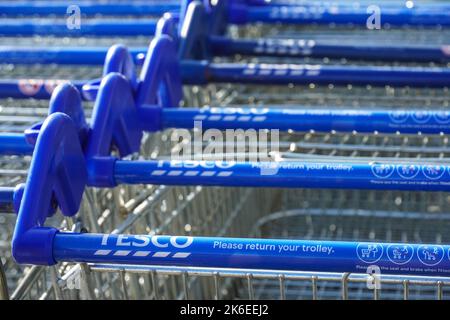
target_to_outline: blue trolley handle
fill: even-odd
[[[101,14],[102,15],[111,15],[115,16],[126,15],[161,15],[166,12],[174,12],[179,10],[180,6],[179,2],[162,1],[151,3],[144,1],[135,1],[131,3],[114,2],[110,3],[100,3],[93,1],[83,1],[80,6],[80,10],[82,14],[88,16]],[[67,3],[60,1],[40,1],[39,6],[33,1],[21,1],[17,3],[13,3],[2,1],[0,3],[0,12],[8,16],[49,15],[67,15]],[[258,0],[245,0],[240,2],[249,5],[251,11],[253,6],[273,7],[276,6],[303,6],[317,8],[339,7],[338,8],[354,7],[357,2],[347,3],[340,3],[336,2],[332,3],[324,1],[316,1],[311,3],[310,1],[298,1],[297,3],[290,1],[272,1],[270,2]],[[428,9],[441,10],[450,7],[444,3],[420,3],[413,6],[412,10],[418,9]],[[405,8],[404,4],[377,1],[381,8]],[[360,3],[360,7],[364,7],[365,3]],[[234,2],[239,3],[238,1],[234,0]]]
[[[111,20],[106,21],[104,20],[100,22],[82,22],[79,28],[68,28],[67,23],[45,22],[40,22],[38,23],[26,21],[19,21],[7,22],[3,21],[0,25],[0,35],[7,36],[24,36],[39,35],[46,36],[50,35],[59,36],[73,36],[77,37],[82,36],[126,36],[147,35],[152,36],[156,33],[157,20],[141,21],[127,21],[121,20],[119,24],[117,21]]]
[[[318,8],[356,8],[367,7],[373,3],[369,1],[319,1],[299,0],[295,1],[291,0],[273,0],[269,1],[261,0],[235,0],[235,3],[244,3],[250,6],[254,6],[271,7],[280,6],[284,7],[288,6],[295,7],[304,6]],[[429,9],[440,10],[448,8],[450,5],[441,1],[437,1],[414,3],[407,3],[407,1],[378,0],[376,4],[377,5],[382,8],[406,9],[413,10],[418,10]]]
[[[239,24],[243,24],[255,22],[272,23],[299,24],[299,25],[312,23],[323,24],[347,24],[362,25],[366,26],[370,17],[376,12],[370,11],[365,7],[360,8],[346,7],[318,8],[313,6],[292,6],[252,7],[242,4],[232,3],[228,9],[228,18],[230,23]],[[433,26],[440,25],[446,27],[450,26],[450,14],[446,8],[442,11],[431,8],[427,8],[412,10],[405,8],[398,8],[386,7],[382,9],[381,22],[384,24],[388,24],[396,26],[407,25],[414,25]]]
[[[237,54],[257,56],[296,57],[337,58],[358,59],[382,61],[403,61],[422,62],[433,61],[443,63],[450,61],[450,46],[396,46],[362,45],[357,43],[351,44],[329,44],[324,41],[317,41],[305,39],[264,39],[252,40],[242,39],[234,40],[219,36],[213,36],[209,38],[210,48],[213,55],[233,55]]]
[[[431,87],[446,87],[450,85],[450,70],[443,68],[384,67],[378,66],[371,67],[359,66],[333,66],[311,65],[286,65],[264,64],[244,64],[228,63],[219,64],[206,62],[192,61],[181,61],[181,68],[183,83],[190,84],[206,84],[210,82],[248,83],[255,84],[308,84],[312,83],[321,84],[332,84],[345,85],[349,84],[383,86],[387,85],[396,86]]]
[[[446,276],[450,274],[449,245],[394,243],[357,242],[294,240],[260,239],[171,236],[126,235],[90,234],[78,234],[57,232],[52,242],[54,262],[79,262],[142,265],[183,266],[219,268],[261,269],[272,270],[362,273],[368,273],[375,268],[382,274],[423,275]]]
[[[158,2],[134,1],[131,3],[116,2],[108,3],[99,3],[96,1],[82,1],[78,5],[82,14],[86,16],[105,15],[119,16],[136,15],[160,15],[170,11],[178,11],[180,6],[179,2],[162,1]],[[5,15],[10,16],[23,16],[46,15],[64,15],[69,14],[68,9],[68,4],[63,1],[38,1],[38,4],[34,1],[22,1],[15,3],[0,1],[0,12]]]
[[[408,161],[397,163],[382,162],[365,163],[325,161],[296,161],[279,162],[266,158],[258,162],[242,163],[231,160],[227,162],[162,160],[158,161],[134,161],[112,160],[110,175],[115,177],[113,186],[120,184],[192,185],[247,187],[312,188],[393,190],[428,191],[450,191],[450,166],[441,164],[429,164],[421,165]],[[95,177],[91,180],[95,185]]]
[[[340,58],[385,61],[437,62],[441,63],[450,62],[450,46],[378,46],[351,44],[346,45],[338,44],[329,44],[325,42],[302,39],[270,39],[248,40],[242,39],[234,40],[220,36],[211,36],[208,41],[212,56],[225,56],[239,54],[255,56],[294,57]],[[6,63],[21,64],[47,64],[70,65],[102,65],[108,49],[92,47],[86,48],[68,48],[58,47],[54,48],[14,47],[0,47],[0,60]],[[141,64],[146,55],[146,48],[130,48],[129,50],[136,64]]]
[[[240,64],[232,63],[224,63],[218,64],[205,61],[185,60],[181,62],[181,72],[183,83],[191,85],[204,85],[212,82],[233,83],[266,84],[276,85],[287,84],[308,84],[312,83],[319,84],[351,85],[396,86],[429,87],[448,87],[450,83],[450,70],[443,68],[387,67],[343,66],[299,65]],[[48,99],[56,85],[67,80],[20,79],[22,80],[0,80],[0,97]],[[72,82],[86,95],[82,97],[86,100],[92,100],[96,92],[88,93],[97,90],[100,81],[76,80]]]

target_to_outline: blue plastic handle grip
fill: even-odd
[[[230,55],[239,54],[257,56],[301,57],[363,59],[367,60],[388,61],[407,61],[422,62],[432,61],[444,63],[450,61],[450,46],[393,46],[371,45],[363,45],[356,43],[347,45],[337,44],[327,44],[324,40],[323,42],[305,39],[276,39],[241,40],[233,40],[225,37],[217,36],[212,36],[209,41],[213,55]]]
[[[284,108],[217,108],[162,108],[162,122],[163,128],[194,128],[197,122],[204,129],[218,129],[222,130],[229,129],[278,129],[282,131],[292,130],[302,132],[312,130],[319,132],[329,132],[333,130],[340,132],[349,132],[356,131],[362,133],[372,133],[376,131],[380,133],[399,133],[415,134],[419,133],[430,134],[450,133],[450,112],[446,111],[418,110],[393,110],[389,111],[372,109],[361,110],[343,109],[303,109],[299,106],[288,109]]]
[[[157,20],[149,20],[143,21],[135,20],[131,21],[125,20],[118,21],[110,20],[103,20],[100,22],[82,22],[79,28],[68,28],[67,23],[49,22],[42,22],[37,23],[24,20],[15,21],[7,21],[3,21],[0,25],[0,35],[7,36],[16,36],[20,35],[25,36],[39,35],[46,36],[52,35],[59,36],[117,36],[155,35]]]
[[[338,66],[304,65],[246,64],[226,63],[222,64],[192,61],[181,61],[181,70],[183,83],[190,84],[205,84],[209,82],[219,82],[265,84],[307,84],[311,83],[345,85],[349,84],[383,86],[387,85],[396,86],[435,87],[445,87],[450,85],[450,70],[446,68],[389,67],[379,66],[368,67],[364,66]]]
[[[434,275],[449,275],[450,271],[449,246],[444,245],[424,244],[326,241],[259,239],[170,236],[86,234],[56,233],[53,243],[53,255],[56,262],[77,262],[145,265],[189,266],[219,268],[265,269],[274,270],[365,273],[377,266],[381,274]]]
[[[146,184],[169,185],[195,185],[237,187],[263,187],[357,189],[391,190],[428,191],[450,191],[450,165],[432,164],[423,165],[405,162],[401,163],[377,162],[372,163],[356,162],[321,161],[265,162],[230,162],[162,160],[158,161],[129,161],[117,160],[114,169],[115,184]],[[202,149],[195,152],[200,158]],[[226,150],[216,150],[219,153]]]
[[[367,12],[367,7],[359,8],[344,7],[332,10],[325,8],[321,12],[312,7],[305,6],[295,7],[291,6],[279,7],[258,7],[250,8],[244,5],[233,4],[230,6],[229,17],[230,23],[241,24],[254,22],[273,23],[300,24],[298,25],[315,23],[318,24],[345,24],[366,25],[372,14]],[[415,10],[390,8],[383,8],[381,16],[381,23],[398,26],[405,25],[412,25],[433,26],[440,25],[444,27],[450,26],[450,13],[444,7],[444,10],[426,9]]]
[[[76,5],[78,5],[82,14],[87,16],[98,15],[97,14],[118,16],[125,15],[161,15],[166,12],[179,10],[180,6],[178,2],[162,1],[158,2],[134,1],[130,3],[118,2],[99,3],[94,1],[77,1]],[[10,2],[0,1],[0,12],[5,15],[10,16],[50,15],[66,15],[70,4],[62,1],[20,1]]]

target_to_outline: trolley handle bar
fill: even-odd
[[[450,85],[450,72],[447,68],[388,67],[374,66],[370,67],[362,66],[330,66],[302,64],[255,64],[233,63],[210,63],[205,61],[181,60],[181,72],[183,83],[190,84],[206,84],[210,82],[268,84],[308,84],[312,83],[321,84],[352,85],[397,86],[430,87],[446,87]]]
[[[318,188],[351,189],[396,190],[425,191],[450,191],[450,166],[438,164],[427,164],[421,165],[414,163],[363,163],[330,161],[326,162],[302,161],[279,162],[267,160],[260,162],[182,161],[173,160],[145,161],[131,161],[117,160],[110,167],[114,182],[111,186],[122,184],[190,185],[218,186],[231,187],[270,187],[293,188]],[[89,178],[92,185],[96,186],[96,177],[94,172]],[[201,156],[202,150],[196,150],[196,155]],[[216,150],[220,154],[226,150]],[[231,152],[227,150],[227,154],[232,156]],[[102,161],[98,166],[103,165]]]
[[[57,232],[52,243],[55,262],[76,262],[145,265],[186,266],[218,268],[263,269],[293,271],[311,271],[365,273],[371,268],[379,268],[380,273],[391,274],[448,276],[450,271],[450,261],[447,256],[450,246],[427,244],[391,243],[289,240],[200,237],[90,234],[66,233]]]
[[[413,134],[445,134],[450,133],[450,112],[435,110],[411,110],[407,111],[395,110],[341,110],[322,110],[294,108],[290,109],[246,108],[183,108],[170,107],[158,109],[152,109],[150,117],[154,119],[161,117],[161,128],[157,128],[145,122],[143,129],[150,132],[160,129],[175,128],[180,129],[191,129],[196,127],[202,130],[215,129],[221,130],[232,129],[274,130],[303,132],[313,130],[317,132],[347,132],[370,133],[376,132],[384,134],[400,133]],[[32,154],[33,148],[26,134],[6,133],[0,133],[0,155],[23,155]]]

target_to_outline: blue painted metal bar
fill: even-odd
[[[321,1],[299,0],[246,0],[246,4],[250,6],[272,6],[270,7],[279,6],[302,6],[320,8],[328,8],[332,7],[337,8],[364,8],[374,4],[382,8],[391,8],[416,10],[419,9],[432,9],[441,10],[450,7],[450,4],[443,1],[411,1],[403,0],[399,1],[387,0],[377,0],[376,2],[364,0],[352,1]]]
[[[415,134],[419,133],[430,134],[450,133],[450,112],[435,110],[386,110],[362,109],[358,110],[348,109],[305,109],[300,106],[287,109],[283,108],[211,108],[164,108],[161,115],[163,128],[193,128],[196,121],[200,122],[203,129],[217,129],[221,130],[230,129],[278,129],[282,131],[294,130],[300,132],[312,130],[319,132],[329,132],[333,130],[340,132],[349,132],[372,133],[376,131],[380,133],[394,133]]]
[[[13,202],[14,192],[15,189],[14,188],[6,187],[0,187],[0,203],[11,203]]]
[[[206,61],[187,61],[181,61],[181,71],[183,83],[199,85],[214,82],[247,83],[258,84],[307,84],[311,83],[344,85],[351,84],[355,85],[396,86],[429,87],[446,87],[450,85],[450,70],[446,68],[383,67],[378,66],[374,67],[357,66],[353,67],[343,66],[299,65],[240,64],[231,63],[221,64],[210,63]],[[58,83],[68,81],[64,80],[23,79],[19,80],[0,80],[0,97],[49,99],[52,91]],[[89,80],[71,80],[80,91]]]
[[[67,233],[58,232],[53,239],[53,257],[56,262],[80,262],[145,265],[188,266],[220,268],[267,269],[272,270],[366,273],[369,267],[377,266],[382,274],[388,274],[448,276],[450,272],[450,261],[447,257],[450,247],[446,245],[423,244],[325,241],[260,239],[169,236],[125,235],[114,235]]]
[[[0,213],[13,213],[14,211],[14,198],[15,188],[5,187],[0,187]]]
[[[372,133],[376,131],[381,133],[434,134],[450,134],[450,111],[426,110],[391,111],[381,110],[344,110],[340,109],[322,110],[304,109],[300,107],[287,109],[267,108],[163,108],[160,113],[162,129],[171,128],[182,128],[191,129],[198,125],[204,130],[211,129],[225,130],[230,129],[252,129],[256,130],[275,129],[282,131],[292,130],[302,132],[313,130],[317,132],[329,132],[333,130],[340,132],[349,132]],[[33,148],[27,143],[24,134],[16,134],[0,133],[0,154],[32,154]],[[151,131],[155,128],[143,128]]]
[[[33,150],[33,147],[27,143],[26,139],[24,134],[18,133],[0,133],[0,155],[23,155],[32,154]]]
[[[438,62],[445,63],[450,61],[450,46],[400,46],[360,45],[356,43],[347,45],[331,44],[304,39],[284,39],[234,40],[224,37],[215,36],[210,38],[209,44],[214,56],[239,54],[257,56],[297,57],[340,58],[386,61]],[[52,63],[74,65],[99,65],[103,64],[108,48],[92,47],[79,48],[73,47],[51,47],[47,48],[0,46],[0,59],[3,63],[26,64],[48,64]],[[140,64],[145,56],[147,48],[129,48],[136,64]]]
[[[79,28],[70,29],[66,22],[53,22],[41,21],[38,23],[22,20],[18,21],[10,20],[0,22],[0,35],[7,36],[16,36],[20,35],[24,36],[41,35],[46,36],[50,35],[59,36],[125,36],[148,35],[154,35],[156,30],[157,20],[149,20],[145,21],[135,20],[130,21],[126,20],[102,20],[101,22],[83,21]]]
[[[109,48],[103,47],[30,47],[0,46],[0,60],[2,63],[23,64],[50,64],[73,65],[104,65],[106,55]],[[135,56],[140,53],[145,54],[147,48],[130,50],[134,57]]]
[[[307,84],[311,83],[345,85],[349,84],[360,85],[380,85],[424,87],[445,87],[450,85],[450,70],[446,68],[429,68],[368,66],[333,66],[311,65],[300,65],[288,64],[284,65],[268,64],[249,64],[225,63],[221,64],[192,61],[181,61],[181,70],[183,83],[190,84],[205,84],[211,82],[247,83],[258,84]]]
[[[72,4],[79,6],[81,15],[91,16],[99,14],[104,15],[112,15],[116,16],[127,15],[160,15],[170,11],[178,11],[180,7],[179,2],[162,1],[156,2],[140,1],[126,2],[117,2],[105,3],[93,1],[77,1]],[[64,1],[4,1],[0,1],[0,13],[9,16],[22,16],[45,15],[66,15],[68,7],[73,3],[68,3]]]
[[[231,55],[238,54],[258,56],[299,57],[336,58],[359,59],[369,60],[388,61],[399,61],[426,62],[431,61],[444,63],[450,61],[450,46],[393,46],[371,45],[362,45],[357,43],[345,45],[341,44],[328,44],[324,41],[317,41],[305,39],[257,39],[259,40],[245,39],[234,40],[224,37],[214,36],[210,38],[209,44],[214,55]]]
[[[244,24],[252,22],[275,23],[298,24],[309,24],[313,23],[320,24],[343,24],[366,25],[369,17],[374,13],[367,12],[367,7],[357,8],[348,7],[334,8],[323,8],[323,10],[317,10],[317,8],[304,6],[297,7],[293,6],[285,6],[249,7],[245,5],[235,4],[230,5],[229,17],[230,23],[240,24]],[[406,25],[414,25],[433,26],[440,25],[446,27],[450,26],[450,12],[444,8],[443,10],[429,9],[412,10],[405,8],[383,8],[381,18],[381,23],[397,26]]]
[[[5,79],[0,81],[0,98],[8,98],[24,99],[28,98],[43,99],[47,100],[50,99],[52,93],[56,86],[61,83],[70,81],[68,80],[38,79],[17,79],[11,80]],[[82,87],[88,81],[78,80],[70,80],[71,83],[75,85],[80,92],[82,92]]]
[[[420,165],[412,163],[368,163],[304,161],[286,162],[231,162],[185,161],[125,161],[119,160],[115,162],[114,177],[116,184],[145,184],[168,185],[195,185],[237,187],[270,187],[293,188],[322,188],[345,189],[398,190],[421,191],[450,191],[450,166],[438,164]],[[219,153],[226,151],[215,149]],[[202,155],[196,150],[199,157]],[[224,148],[220,146],[216,148]]]

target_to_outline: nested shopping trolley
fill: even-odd
[[[230,273],[225,273],[228,271],[215,268],[214,270],[205,270],[200,268],[186,269],[170,268],[166,269],[162,268],[157,268],[153,269],[153,272],[146,272],[152,269],[145,270],[138,268],[123,268],[121,272],[118,273],[118,277],[116,279],[114,273],[112,278],[103,282],[107,284],[106,286],[99,286],[98,282],[91,283],[84,281],[83,277],[85,273],[81,273],[76,271],[76,269],[71,269],[74,270],[65,274],[65,279],[68,279],[69,287],[73,287],[72,281],[79,282],[81,286],[85,289],[86,296],[90,292],[89,288],[94,288],[94,295],[90,295],[91,298],[97,294],[103,294],[113,296],[129,295],[131,297],[145,297],[145,293],[149,293],[149,296],[162,297],[175,296],[183,296],[184,293],[189,292],[195,292],[190,289],[197,287],[194,282],[200,280],[193,280],[192,275],[199,275],[212,276],[212,279],[217,280],[217,284],[214,286],[210,285],[216,282],[208,282],[195,291],[199,297],[202,296],[206,296],[204,288],[209,288],[210,291],[214,287],[214,294],[219,297],[227,295],[234,296],[238,295],[237,291],[234,291],[233,286],[235,286],[238,288],[242,288],[242,285],[235,281],[227,280],[228,276],[239,278],[244,278],[249,286],[249,291],[250,297],[254,297],[254,289],[258,287],[260,283],[258,283],[256,287],[253,281],[257,281],[254,279],[262,278],[266,280],[263,284],[265,283],[268,285],[265,290],[257,290],[259,296],[261,292],[268,294],[274,291],[269,290],[271,285],[276,284],[278,289],[278,284],[282,284],[279,288],[281,293],[281,297],[285,296],[286,292],[285,280],[284,275],[285,275],[290,279],[296,279],[302,283],[308,283],[309,280],[308,275],[305,277],[300,276],[296,274],[285,273],[255,272],[247,270],[243,272],[240,270],[233,269]],[[285,197],[279,197],[274,201],[269,201],[270,197],[267,195],[273,196],[277,193],[271,192],[262,196],[261,196],[259,203],[264,204],[263,200],[270,202],[270,207],[267,211],[263,208],[260,210],[255,210],[257,214],[264,215],[265,212],[272,212],[276,210],[278,205],[283,202],[283,206],[289,206],[288,202]],[[253,211],[250,209],[257,209],[255,208],[249,208],[245,209],[241,203],[241,208],[235,211],[232,217],[237,216],[242,219],[245,213],[245,218],[248,224],[253,224],[256,219],[248,213]],[[317,275],[312,275],[311,281],[311,287],[306,286],[306,288],[303,288],[301,292],[307,292],[310,288],[312,295],[312,297],[317,296],[317,292],[322,292],[317,290]],[[211,233],[210,235],[218,234],[219,235],[225,234],[238,236],[247,235],[249,231],[245,230],[245,227],[240,230],[236,230],[234,234],[223,231],[216,231]],[[426,284],[429,279],[426,279],[421,282],[414,282],[412,277],[409,281],[407,278],[402,278],[402,280],[406,280],[405,285],[408,288],[403,292],[409,293],[408,285],[422,284]],[[333,283],[337,280],[335,279],[340,279],[339,275],[333,274],[326,277],[321,277],[320,280],[329,281],[326,283],[331,283],[331,288],[333,288]],[[353,279],[344,277],[342,281],[343,285],[342,288],[344,288],[343,293],[345,298],[345,292],[349,292],[345,288],[349,282],[352,283]],[[184,228],[184,232],[190,232],[190,230],[195,230],[196,225],[192,222],[189,224],[182,225]],[[421,118],[428,118],[429,114],[408,114],[406,118],[412,119],[412,117]],[[439,282],[439,278],[432,278],[428,284],[432,285],[436,283],[440,286],[444,286],[445,282]],[[342,139],[334,139],[334,143],[330,143],[325,136],[324,140],[328,142],[329,146],[328,148],[335,148],[337,143]],[[123,291],[123,288],[119,288],[114,286],[115,282],[112,280],[117,279],[119,282],[122,281],[122,285],[128,289]],[[334,291],[331,289],[330,291],[330,286],[327,286],[325,290],[325,295],[329,294],[328,297],[333,297],[333,293],[329,293]],[[347,148],[343,147],[338,152],[345,154],[345,150],[350,151],[348,150],[354,148],[354,146],[350,144]],[[136,277],[132,275],[131,271],[142,272],[142,277]],[[127,228],[130,224],[126,224],[122,227],[118,228],[116,232],[120,232]],[[159,289],[155,291],[151,292],[151,285],[155,284]],[[104,268],[104,270],[117,270],[117,267],[113,266],[109,268]],[[161,279],[160,275],[164,276],[169,276],[169,278],[176,278],[168,280],[166,279]],[[400,119],[406,115],[402,114],[395,114],[396,117],[400,117]],[[286,214],[287,218],[296,216],[291,213]],[[272,218],[273,222],[280,215],[275,214]],[[239,220],[237,224],[240,226],[243,226],[242,220]],[[52,292],[53,288],[54,289],[59,287],[57,285],[47,291],[48,292]],[[365,137],[358,137],[362,139],[363,143],[368,139],[364,136]],[[445,113],[440,115],[445,123]],[[436,114],[430,114],[431,118],[436,119]],[[279,228],[285,230],[284,232],[288,233],[288,229],[284,227]],[[58,292],[54,295],[61,297],[61,292],[55,291]],[[178,234],[180,233],[173,229],[172,234]],[[310,155],[314,155],[315,149],[310,151]],[[349,135],[351,140],[353,136],[357,136],[353,133]],[[258,225],[264,226],[264,220],[263,220]],[[239,197],[236,199],[230,199],[235,201],[239,203]],[[224,231],[230,223],[225,223]],[[40,297],[46,297],[47,295],[41,293]],[[164,227],[163,230],[157,230],[156,233],[160,232],[164,232]],[[274,237],[277,237],[276,230],[273,234]],[[214,220],[214,217],[212,217],[205,220]],[[198,235],[205,235],[205,233],[199,232]],[[270,281],[276,278],[279,282]],[[336,151],[329,153],[332,155],[336,154]],[[161,238],[160,241],[164,243],[165,239]],[[419,136],[417,141],[423,141],[419,139],[423,138]],[[127,286],[133,286],[131,291]],[[374,135],[375,140],[380,136]],[[269,217],[268,224],[272,225]],[[363,277],[363,280],[359,279],[358,281],[368,280]],[[250,191],[246,190],[246,195],[248,195]],[[403,201],[395,199],[397,203]],[[287,225],[294,225],[288,221]],[[333,226],[330,226],[330,230],[333,231]],[[132,201],[131,208],[135,205]],[[350,139],[347,138],[342,141],[347,141]],[[297,206],[299,205],[294,203],[292,206]],[[180,290],[184,285],[184,291]],[[30,292],[36,293],[36,291],[31,290]],[[367,152],[370,153],[370,147],[367,151],[366,147]],[[293,144],[289,144],[290,150],[292,145]],[[289,154],[285,154],[286,157],[290,156]],[[321,281],[318,288],[321,288]],[[408,138],[405,143],[409,143]],[[353,154],[353,156],[357,156],[359,154]],[[225,280],[225,285],[221,283]],[[167,206],[163,203],[162,207]],[[394,155],[393,157],[398,157],[398,155]],[[80,282],[80,276],[83,281]],[[64,283],[58,283],[64,286]],[[438,154],[437,150],[435,149],[436,154]],[[229,230],[231,230],[234,228],[230,227]],[[74,274],[73,278],[69,277]],[[325,150],[328,149],[324,145]],[[386,168],[380,171],[382,172],[386,169]],[[134,219],[130,219],[129,223]],[[140,288],[144,285],[144,289]],[[170,224],[171,219],[168,219]],[[128,271],[128,274],[123,271]],[[142,232],[137,230],[136,230],[136,232]],[[100,281],[103,279],[97,280],[95,281]],[[130,284],[132,280],[134,283]],[[389,141],[390,135],[387,140]],[[385,136],[381,138],[387,138]],[[304,156],[302,153],[300,156]],[[309,211],[313,213],[313,210]],[[191,220],[191,214],[189,217]],[[170,233],[168,230],[166,233]],[[358,238],[358,235],[354,236]],[[84,265],[84,271],[86,268]],[[432,282],[436,280],[438,282]],[[316,280],[316,286],[314,284]],[[371,137],[368,138],[370,141]],[[439,289],[437,292],[440,293]],[[308,295],[305,293],[304,296]],[[310,235],[313,237],[315,235]],[[289,280],[289,285],[291,283]],[[139,222],[136,223],[139,225]],[[378,247],[375,247],[376,250]],[[413,148],[409,150],[413,150]],[[432,152],[429,154],[433,154]],[[367,247],[366,253],[368,249]],[[46,287],[45,285],[42,287]]]

